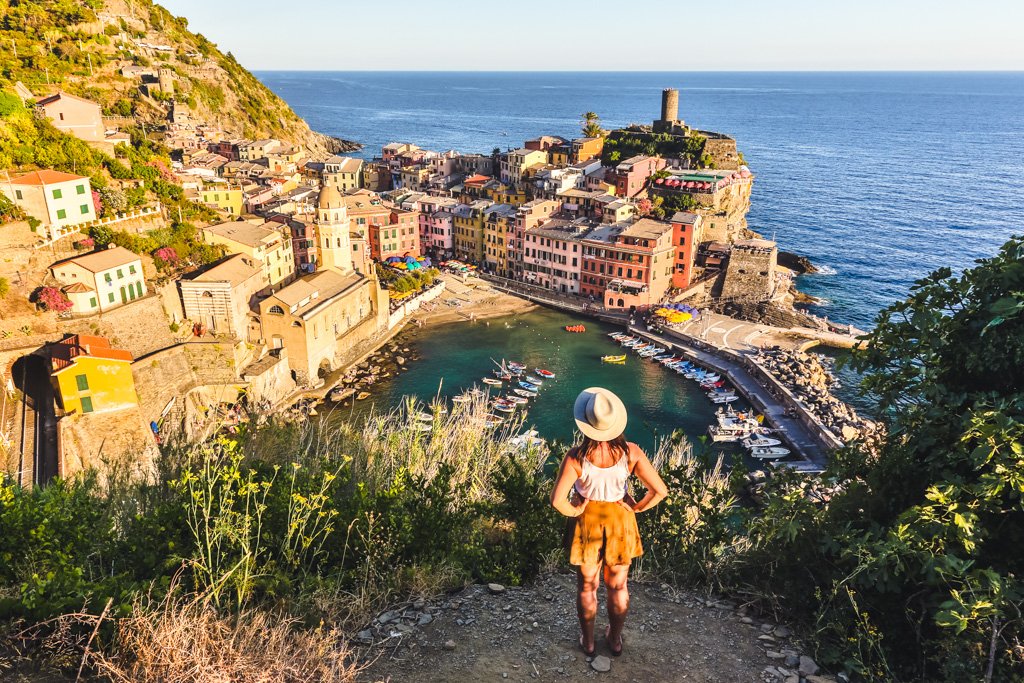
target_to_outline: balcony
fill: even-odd
[[[640,295],[648,292],[648,285],[642,282],[619,279],[615,279],[607,283],[606,290],[618,293],[622,293],[632,295]]]

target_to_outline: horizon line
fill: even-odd
[[[347,73],[599,73],[663,73],[667,74],[690,73],[784,73],[807,74],[858,73],[885,74],[1024,74],[1024,68],[1018,69],[832,69],[828,70],[814,69],[704,69],[690,70],[602,69],[475,69],[349,69],[261,68],[251,67],[249,71],[272,72],[332,73],[342,72]]]

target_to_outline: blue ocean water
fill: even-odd
[[[807,255],[828,273],[801,278],[800,288],[827,301],[819,312],[867,328],[880,308],[905,295],[914,280],[943,265],[959,270],[992,253],[1012,234],[1024,234],[1024,73],[581,73],[263,72],[256,74],[319,131],[365,144],[364,156],[377,155],[382,144],[400,139],[428,148],[487,153],[495,147],[514,147],[539,134],[576,135],[582,111],[596,111],[606,128],[657,119],[663,87],[680,88],[680,114],[690,125],[734,135],[756,177],[749,221],[752,228],[778,239],[782,248]]]

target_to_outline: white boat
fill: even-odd
[[[413,430],[420,432],[429,432],[433,429],[430,425],[418,422],[413,425]]]
[[[711,399],[712,403],[717,404],[725,404],[733,402],[739,399],[739,397],[735,395],[726,395],[722,396],[717,396]]]
[[[760,447],[766,447],[777,446],[781,444],[780,440],[755,433],[743,440],[742,445],[749,449]]]
[[[714,374],[705,374],[703,378],[703,382],[716,382],[721,380],[721,375],[716,373]]]
[[[528,383],[533,385],[537,387],[541,387],[544,383],[543,379],[532,376],[529,376],[524,380]]]
[[[767,460],[773,460],[782,458],[790,454],[791,450],[777,446],[770,446],[768,447],[756,447],[750,450],[750,455],[756,458]]]
[[[515,395],[509,395],[505,397],[506,401],[520,405],[528,404],[528,399],[521,396]]]
[[[514,412],[515,404],[506,404],[496,403],[491,406],[495,410],[506,413],[510,413]]]
[[[429,413],[423,412],[418,412],[413,415],[415,419],[424,422],[433,422],[434,416]]]
[[[455,396],[450,399],[455,403],[465,403],[471,401],[471,396],[467,394],[463,394]]]
[[[510,445],[517,449],[524,450],[531,448],[538,448],[545,445],[545,441],[539,437],[539,433],[535,430],[531,429],[524,432],[509,440]]]
[[[532,398],[536,396],[536,391],[532,392],[524,389],[514,389],[513,393],[520,397],[527,399]]]
[[[482,383],[492,386],[502,386],[502,381],[498,379],[487,377],[482,379]]]

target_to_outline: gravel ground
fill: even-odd
[[[789,629],[752,618],[725,601],[707,600],[662,584],[631,583],[631,610],[625,633],[625,651],[620,658],[611,657],[603,637],[607,617],[602,603],[597,622],[597,658],[591,662],[579,649],[574,599],[575,578],[568,574],[548,575],[529,588],[475,585],[436,602],[402,605],[379,616],[372,626],[359,634],[360,654],[368,665],[362,680],[393,683],[467,681],[588,681],[730,683],[765,681],[822,683],[836,679],[811,675],[805,679],[798,673],[817,674],[812,660],[800,661],[799,647],[789,642]]]

